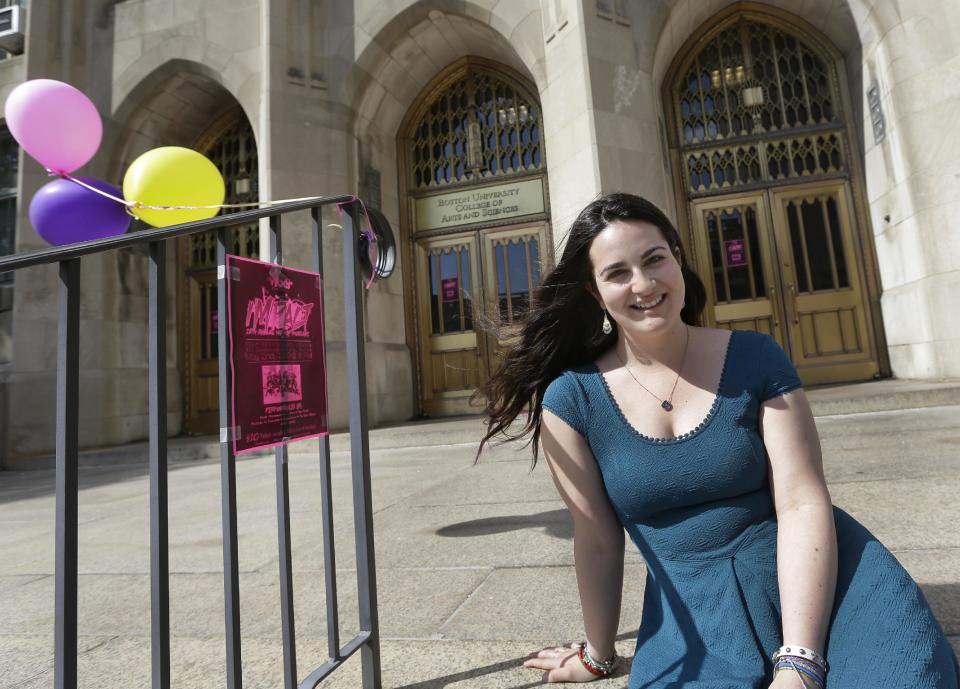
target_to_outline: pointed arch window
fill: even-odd
[[[735,187],[758,187],[792,178],[810,178],[846,174],[843,114],[835,65],[824,51],[787,28],[757,16],[743,14],[713,30],[696,54],[686,60],[673,85],[676,130],[685,170],[685,181],[691,194],[719,192]]]
[[[209,158],[223,175],[226,191],[224,204],[232,204],[254,202],[258,201],[258,158],[254,133],[249,123],[242,114],[232,113],[226,122],[215,124],[205,136],[201,137],[196,146]],[[230,228],[228,252],[250,258],[259,258],[259,227],[257,223]],[[216,266],[216,231],[190,235],[189,265],[193,268]],[[227,208],[221,212],[227,214],[243,210]]]
[[[6,127],[0,126],[0,256],[14,253],[17,209],[18,165],[19,148]],[[0,282],[12,281],[13,272],[0,275]]]
[[[535,171],[543,168],[544,163],[541,139],[541,115],[539,106],[523,87],[492,71],[472,66],[428,102],[413,129],[413,135],[409,145],[409,158],[412,162],[412,184],[415,189],[435,188],[460,182],[484,180]]]

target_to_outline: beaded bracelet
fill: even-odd
[[[774,669],[774,677],[782,670],[793,670],[799,677],[803,686],[807,689],[810,689],[805,678],[809,678],[819,689],[823,689],[825,684],[825,674],[822,668],[816,664],[798,656],[785,656],[780,656]]]
[[[586,669],[593,674],[599,677],[607,677],[613,673],[619,661],[619,657],[615,651],[613,655],[608,661],[599,661],[594,658],[587,649],[586,643],[581,643],[578,656],[581,662]]]
[[[784,655],[779,657],[777,662],[775,668],[791,667],[797,665],[806,669],[814,673],[820,677],[825,677],[826,674],[821,666],[813,662],[798,656],[788,656]]]

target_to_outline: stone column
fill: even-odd
[[[354,14],[352,3],[328,3],[322,8],[307,0],[270,0],[267,34],[267,58],[265,69],[270,83],[263,96],[267,109],[260,132],[270,155],[261,161],[261,178],[273,199],[319,195],[357,194],[360,186],[359,147],[355,133],[356,115],[349,101],[348,82],[354,62]],[[413,414],[411,388],[413,383],[409,356],[404,345],[402,305],[398,278],[364,291],[369,419],[371,424],[408,419]],[[339,228],[340,216],[330,207],[323,215],[324,280],[328,386],[331,428],[344,428],[347,423],[347,391],[343,305],[342,235]],[[308,269],[313,266],[308,214],[284,221],[284,262]],[[377,162],[368,156],[365,166]]]
[[[957,67],[960,62],[960,25],[954,3],[929,0],[907,3],[875,2],[859,16],[859,29],[864,41],[863,119],[868,194],[883,288],[882,305],[893,374],[905,378],[939,379],[960,377],[960,320],[956,316],[955,295],[960,287],[960,232],[955,224],[960,210],[960,132],[955,121],[960,102],[960,92],[954,87]],[[880,112],[871,113],[867,92],[876,86]],[[882,117],[883,136],[879,142],[874,133],[874,119]]]
[[[598,157],[594,99],[588,49],[584,25],[584,9],[582,0],[559,0],[543,3],[543,24],[545,77],[541,91],[544,127],[544,139],[549,182],[551,221],[558,257],[561,250],[566,230],[581,208],[601,191],[600,167]]]

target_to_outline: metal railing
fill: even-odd
[[[149,250],[149,482],[150,486],[152,689],[170,689],[170,672],[167,444],[166,409],[166,240],[217,229],[218,323],[228,324],[225,276],[227,228],[269,217],[271,261],[282,265],[281,219],[284,214],[310,209],[313,246],[313,269],[323,276],[321,208],[334,203],[342,208],[345,325],[349,403],[349,425],[359,606],[359,633],[341,646],[337,602],[329,437],[319,437],[328,659],[299,682],[297,671],[288,480],[287,444],[275,448],[284,689],[312,689],[360,649],[363,689],[379,689],[381,680],[368,435],[361,288],[357,257],[360,235],[358,220],[362,205],[351,195],[300,201],[179,225],[0,258],[0,273],[44,264],[59,263],[59,313],[56,400],[56,440],[55,689],[75,689],[77,682],[78,616],[78,461],[80,269],[83,256],[147,243]],[[231,440],[224,430],[232,427],[227,327],[218,328],[221,475],[227,689],[242,689],[242,680],[235,459]]]

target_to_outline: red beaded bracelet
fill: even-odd
[[[586,655],[586,646],[584,643],[580,648],[578,655],[579,658],[584,667],[590,672],[596,676],[601,677],[606,677],[612,674],[612,670],[606,671],[596,667],[587,660]]]

